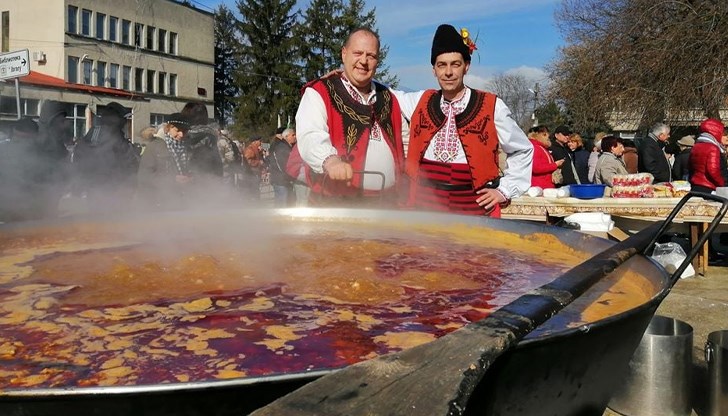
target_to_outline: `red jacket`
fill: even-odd
[[[715,190],[716,187],[723,187],[726,183],[723,170],[726,165],[725,157],[720,151],[717,144],[703,141],[699,141],[694,145],[690,154],[689,163],[689,167],[690,175],[689,180],[692,185],[703,186]]]
[[[536,186],[544,189],[551,188],[555,188],[552,179],[552,173],[558,168],[549,150],[541,143],[536,140],[529,138],[529,140],[534,147],[532,173],[531,186]]]

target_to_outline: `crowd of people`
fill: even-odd
[[[41,108],[39,121],[23,118],[13,122],[0,142],[0,222],[57,217],[61,199],[65,196],[82,202],[81,212],[102,213],[155,210],[175,210],[189,208],[249,206],[260,199],[262,181],[267,177],[269,169],[261,139],[253,138],[246,143],[233,139],[229,133],[210,121],[205,104],[190,102],[179,112],[168,115],[163,124],[142,129],[137,140],[131,141],[123,132],[132,114],[116,101],[99,107],[91,127],[83,137],[73,139],[63,103],[47,99]]]
[[[697,135],[685,135],[675,142],[675,146],[668,146],[671,128],[663,123],[656,123],[637,147],[633,141],[603,132],[595,134],[591,151],[586,150],[581,135],[573,132],[566,126],[557,126],[552,137],[547,126],[536,126],[529,130],[528,137],[535,150],[533,161],[531,186],[545,189],[577,184],[604,184],[611,187],[614,176],[641,173],[650,173],[654,183],[689,181],[693,190],[710,193],[717,188],[728,185],[728,170],[726,166],[726,150],[728,146],[728,131],[718,119],[706,119],[699,126]]]
[[[698,137],[683,137],[677,142],[681,149],[673,155],[665,151],[671,127],[658,122],[636,149],[634,142],[606,133],[598,133],[591,142],[562,124],[551,134],[547,126],[532,127],[527,134],[517,125],[505,103],[497,95],[465,86],[464,79],[470,68],[474,42],[450,25],[439,25],[433,37],[430,60],[439,89],[410,92],[397,91],[373,80],[381,54],[378,34],[367,28],[358,28],[349,35],[341,51],[342,69],[305,84],[296,117],[296,128],[278,128],[266,150],[260,137],[253,137],[244,145],[211,121],[203,103],[189,103],[178,113],[169,114],[163,124],[143,129],[136,144],[124,137],[123,128],[130,114],[116,102],[99,109],[95,123],[85,136],[69,147],[65,114],[59,102],[45,100],[38,123],[27,118],[16,122],[9,137],[0,144],[0,192],[15,198],[4,198],[0,208],[1,221],[53,216],[61,196],[68,191],[83,195],[91,212],[125,211],[134,208],[153,210],[183,209],[187,207],[240,206],[239,201],[259,200],[261,179],[269,177],[276,207],[303,205],[418,209],[500,217],[500,209],[532,187],[548,188],[590,183],[611,185],[615,175],[642,172],[652,173],[655,183],[688,179],[696,190],[711,191],[728,183],[725,147],[728,141],[722,122],[710,118],[701,124]]]

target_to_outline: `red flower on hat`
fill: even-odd
[[[470,55],[474,54],[473,53],[477,48],[475,41],[470,38],[469,31],[465,28],[461,28],[461,35],[463,39],[464,44],[468,47]],[[476,39],[477,41],[477,37],[476,35]]]

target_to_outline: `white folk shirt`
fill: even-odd
[[[522,130],[511,117],[511,112],[501,99],[497,97],[494,114],[494,121],[501,149],[506,153],[507,168],[500,182],[499,191],[509,198],[520,196],[530,187],[533,152],[533,147]],[[322,163],[328,156],[337,154],[336,150],[331,144],[327,123],[325,103],[317,91],[307,87],[304,93],[296,115],[296,128],[299,151],[303,160],[317,173],[323,173]],[[385,189],[394,184],[394,158],[385,141],[370,140],[365,165],[366,170],[385,172]],[[402,136],[406,155],[409,139],[409,121],[418,103],[425,91],[406,93],[401,91],[391,90],[399,102],[403,118]],[[381,179],[373,175],[364,175],[364,189],[380,189]],[[465,153],[459,140],[457,154],[449,163],[466,163]],[[425,154],[425,158],[435,160],[434,155],[435,140],[432,140]],[[462,99],[463,109],[469,103],[471,92],[468,87]],[[374,102],[375,97],[372,86],[372,93],[365,97],[355,90],[365,102]],[[374,143],[383,144],[383,148]]]

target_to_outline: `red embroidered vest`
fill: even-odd
[[[456,124],[459,138],[463,147],[473,181],[473,189],[478,190],[499,176],[498,159],[498,139],[494,119],[496,95],[477,90],[471,89],[471,96],[466,108],[462,113],[456,116]],[[442,111],[440,106],[442,91],[428,90],[421,98],[411,118],[410,131],[410,137],[406,165],[406,172],[413,184],[416,183],[420,163],[431,141],[435,135],[444,125],[446,121],[446,116]]]
[[[340,77],[330,77],[326,79],[314,81],[306,86],[315,89],[324,101],[327,112],[327,123],[332,144],[341,159],[351,164],[354,171],[364,171],[371,127],[374,122],[379,123],[384,139],[392,152],[395,164],[395,183],[399,182],[399,177],[404,170],[404,149],[401,133],[401,109],[395,97],[385,86],[375,82],[376,100],[372,105],[360,104],[349,94]],[[324,194],[337,195],[350,195],[360,192],[364,175],[355,174],[349,187],[339,181],[326,180]],[[309,178],[312,192],[322,192],[321,185],[322,175],[311,174]]]

